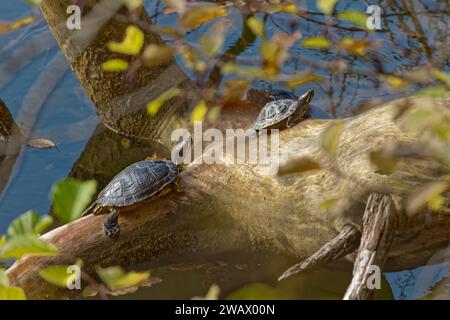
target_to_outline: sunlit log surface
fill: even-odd
[[[297,261],[306,258],[338,234],[336,226],[342,223],[343,216],[360,225],[368,193],[374,190],[382,190],[390,192],[399,213],[404,209],[400,197],[405,191],[397,186],[400,180],[404,186],[414,186],[429,180],[449,173],[449,169],[431,160],[410,159],[401,160],[395,173],[391,175],[379,175],[369,162],[368,152],[390,143],[409,143],[417,141],[413,135],[402,130],[399,122],[392,120],[396,109],[393,102],[345,120],[334,163],[340,173],[356,179],[357,183],[349,185],[349,180],[325,169],[315,170],[283,177],[270,175],[260,166],[247,164],[235,165],[230,158],[226,165],[191,165],[180,175],[187,192],[183,195],[169,194],[143,206],[135,212],[120,216],[121,236],[113,241],[104,235],[101,226],[104,216],[88,216],[44,234],[43,238],[56,245],[60,251],[60,256],[52,258],[25,257],[8,269],[8,276],[14,284],[23,287],[30,298],[59,297],[75,293],[57,289],[40,279],[36,273],[39,268],[52,264],[66,263],[82,257],[88,271],[95,264],[106,266],[116,264],[127,266],[148,260],[152,266],[164,265],[170,262],[178,263],[238,252],[243,253],[261,253],[274,254]],[[438,219],[432,216],[426,220],[424,212],[410,219],[400,215],[399,226],[384,270],[396,270],[415,267],[422,264],[439,249],[447,245],[450,238],[450,218],[445,215]],[[280,162],[303,156],[318,157],[323,155],[319,139],[320,132],[334,120],[309,120],[280,133]],[[349,199],[343,215],[341,206],[332,207],[325,213],[317,209],[321,202],[330,198]],[[425,107],[435,101],[421,97],[409,100],[416,106]],[[440,104],[448,104],[450,96],[436,100]]]

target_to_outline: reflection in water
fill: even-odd
[[[373,100],[382,101],[415,92],[421,86],[417,85],[395,90],[371,76],[376,72],[389,73],[395,71],[407,73],[425,65],[449,71],[450,50],[448,36],[448,1],[421,1],[383,0],[379,4],[383,11],[382,30],[369,33],[344,22],[327,27],[325,17],[316,11],[313,0],[297,2],[302,6],[306,4],[311,13],[296,17],[282,13],[274,14],[266,22],[268,37],[279,31],[290,31],[293,25],[301,31],[303,37],[323,36],[334,42],[345,35],[367,40],[372,46],[364,57],[356,58],[336,49],[317,51],[296,45],[290,49],[291,58],[282,71],[289,74],[311,70],[325,78],[320,84],[309,84],[295,88],[294,93],[298,95],[312,88],[315,92],[314,104],[320,117],[325,117],[324,110],[335,117],[344,116],[373,104]],[[46,214],[50,207],[48,193],[55,182],[69,175],[84,180],[94,178],[99,182],[99,191],[118,172],[128,165],[155,153],[167,157],[167,150],[157,142],[146,143],[125,139],[97,124],[93,109],[73,73],[66,73],[56,86],[43,98],[43,109],[31,120],[36,121],[32,134],[39,135],[59,143],[61,151],[21,149],[22,160],[14,178],[2,195],[0,206],[0,233],[4,232],[14,217],[28,209],[34,209]],[[48,28],[43,22],[35,26],[20,29],[0,38],[0,95],[10,108],[16,118],[28,110],[23,109],[26,95],[39,75],[54,72],[47,65],[57,51],[55,42],[49,36]],[[184,272],[176,271],[170,268],[155,270],[155,275],[163,278],[164,282],[154,287],[141,289],[130,298],[187,298],[205,293],[209,285],[207,267]],[[350,278],[350,273],[318,270],[278,285],[268,280],[269,284],[294,298],[340,298]],[[242,15],[235,9],[228,18],[232,23],[227,35],[221,63],[233,60],[238,64],[257,65],[260,41],[242,27]],[[416,298],[421,296],[423,291],[412,293],[418,270],[386,275],[397,299]],[[262,280],[246,270],[224,268],[223,279],[230,280],[221,284],[224,295],[247,283]],[[157,26],[174,25],[176,18],[172,15],[161,15],[163,4],[158,1],[146,1],[147,10]],[[12,20],[26,14],[31,8],[25,5],[0,2],[0,19]],[[337,11],[352,10],[365,11],[365,1],[347,1],[338,2]],[[261,267],[266,275],[264,279],[274,279],[284,267],[271,268],[267,260]],[[197,43],[199,37],[207,29],[203,26],[190,33],[186,39],[189,43]],[[253,84],[255,88],[270,90],[283,89],[280,85],[260,81]],[[429,285],[448,272],[446,268],[436,267]],[[212,65],[209,78],[216,86],[222,77]],[[329,68],[334,64],[344,66],[348,72],[336,73]],[[187,284],[184,292],[179,289],[180,280]],[[182,65],[183,70],[193,78],[191,71]],[[177,62],[182,64],[182,60],[177,56]],[[231,78],[226,75],[222,81]]]

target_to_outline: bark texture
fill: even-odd
[[[377,276],[373,267],[377,267],[379,272],[378,276],[380,277],[386,261],[388,257],[390,248],[392,244],[398,224],[398,218],[394,203],[389,195],[379,194],[371,194],[369,197],[363,219],[363,231],[361,239],[361,244],[355,261],[352,280],[344,296],[344,300],[363,300],[372,299],[376,288],[368,286],[370,281],[372,286],[376,281],[369,279]]]

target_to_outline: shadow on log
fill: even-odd
[[[59,248],[60,256],[49,258],[26,257],[15,263],[7,272],[12,283],[24,288],[30,298],[54,298],[75,294],[55,287],[39,279],[36,271],[47,265],[73,262],[75,258],[83,258],[88,272],[97,264],[104,266],[119,264],[124,267],[147,260],[154,267],[237,252],[242,253],[274,254],[295,261],[306,258],[337,235],[336,227],[343,218],[361,226],[367,194],[376,190],[387,190],[392,196],[398,213],[403,211],[402,198],[406,191],[397,185],[413,187],[428,180],[448,174],[448,168],[430,159],[400,159],[396,171],[390,175],[378,174],[369,162],[368,153],[389,143],[417,143],[416,137],[402,130],[400,124],[393,120],[395,101],[345,120],[334,163],[341,173],[356,180],[356,185],[327,169],[314,170],[283,177],[267,174],[266,168],[248,163],[236,165],[233,159],[225,159],[225,165],[191,165],[180,175],[187,192],[182,196],[171,193],[148,204],[129,214],[120,216],[121,234],[115,241],[106,237],[100,227],[105,216],[87,216],[41,236]],[[385,267],[386,271],[416,267],[424,263],[438,249],[446,246],[450,238],[450,216],[425,223],[424,213],[413,218],[399,217],[399,225]],[[281,132],[279,158],[280,164],[292,158],[306,156],[317,158],[323,154],[318,136],[333,120],[308,120]],[[325,212],[319,212],[320,203],[331,198],[350,199],[344,208],[338,205]],[[410,107],[431,105],[434,101],[423,96],[409,100],[415,104]],[[448,103],[448,95],[439,102]]]

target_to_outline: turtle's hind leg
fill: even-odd
[[[113,238],[117,236],[120,232],[120,228],[118,223],[119,211],[115,208],[113,208],[110,213],[105,220],[103,224],[103,229],[105,233],[108,237]]]

